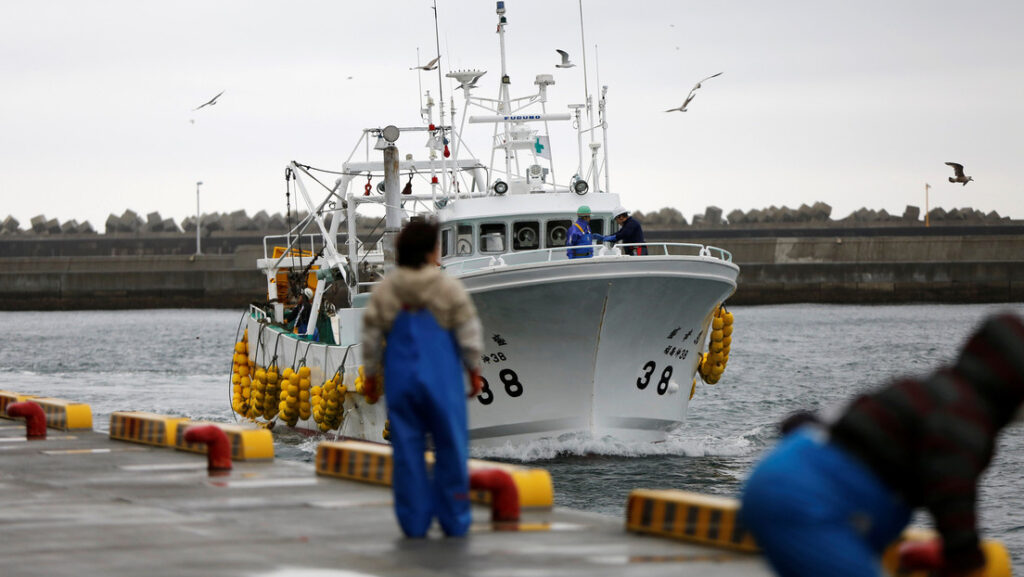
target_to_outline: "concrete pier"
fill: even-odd
[[[394,519],[390,487],[317,475],[312,464],[282,461],[236,461],[228,475],[209,476],[205,455],[159,446],[125,442],[91,430],[50,430],[46,440],[26,441],[24,421],[0,419],[0,573],[6,577],[148,576],[316,576],[329,577],[440,575],[509,576],[561,575],[598,576],[766,576],[771,574],[759,556],[626,532],[625,520],[564,509],[525,510],[519,524],[492,524],[488,507],[474,505],[474,524],[468,538],[446,539],[435,526],[427,540],[404,540]]]

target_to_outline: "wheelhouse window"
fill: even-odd
[[[513,225],[513,250],[529,250],[538,249],[540,245],[539,222],[533,221],[531,222],[515,222]]]
[[[590,228],[593,234],[600,235],[604,236],[605,225],[605,221],[602,219],[594,219],[590,221]]]
[[[473,229],[471,225],[458,225],[457,230],[456,253],[457,256],[468,256],[473,254]]]
[[[507,228],[505,223],[486,223],[480,225],[479,232],[479,245],[481,253],[501,253],[506,251],[506,242]]]
[[[449,256],[452,252],[453,239],[452,228],[446,228],[441,231],[440,247],[441,245],[441,254],[442,258]]]
[[[545,234],[546,244],[547,248],[560,247],[565,246],[567,239],[569,228],[572,224],[572,220],[554,220],[547,221]]]

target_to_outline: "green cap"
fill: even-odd
[[[590,216],[591,214],[591,210],[589,206],[585,205],[581,205],[578,209],[577,211],[577,215],[580,216]]]

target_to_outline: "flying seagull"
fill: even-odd
[[[569,61],[569,55],[565,50],[556,49],[556,51],[561,57],[561,63],[556,65],[557,68],[568,68],[573,67],[576,65]]]
[[[433,70],[437,68],[437,64],[439,60],[440,56],[438,56],[430,61],[426,64],[421,66],[411,67],[410,70],[418,70],[416,69],[427,71]]]
[[[194,109],[193,111],[196,111],[202,108],[207,106],[216,104],[217,99],[225,92],[222,91],[208,101]]]
[[[456,89],[468,89],[475,88],[479,80],[486,72],[486,71],[474,76],[467,82],[463,82],[460,86],[456,87]]]
[[[954,183],[961,182],[965,187],[968,182],[974,179],[970,176],[965,176],[963,167],[961,164],[952,162],[946,162],[945,164],[952,167],[956,177],[949,177],[949,182]]]
[[[670,112],[674,111],[687,112],[687,105],[691,102],[695,95],[695,91],[701,87],[703,82],[722,74],[724,72],[719,72],[703,79],[693,87],[682,105],[676,108],[666,110],[665,112]]]

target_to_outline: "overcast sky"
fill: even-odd
[[[862,207],[901,214],[908,204],[924,207],[926,182],[932,185],[929,205],[947,209],[969,207],[1024,219],[1024,47],[1022,2],[868,1],[709,1],[583,0],[589,83],[608,85],[611,186],[628,208],[648,211],[671,205],[690,218],[712,204],[728,211],[827,202],[839,219]],[[362,128],[391,124],[410,126],[419,122],[416,58],[426,61],[434,54],[434,25],[429,0],[271,2],[4,0],[0,31],[0,219],[12,214],[26,227],[31,216],[89,221],[101,231],[108,215],[127,209],[181,219],[195,213],[195,182],[202,179],[202,212],[285,211],[283,170],[289,160],[336,169],[353,148]],[[536,73],[553,73],[549,112],[583,100],[583,68],[555,69],[559,47],[582,65],[578,0],[507,0],[509,68],[514,95],[532,92]],[[478,95],[495,96],[500,75],[494,1],[437,0],[443,68],[485,68]],[[686,113],[663,112],[680,105],[695,81],[719,71],[725,74],[704,83]],[[952,172],[944,161],[961,162],[976,180],[965,187],[946,181]],[[575,165],[574,135],[551,142],[556,155]],[[223,89],[218,105],[191,111]],[[435,72],[420,79],[436,94]],[[483,143],[474,152],[486,159]]]

